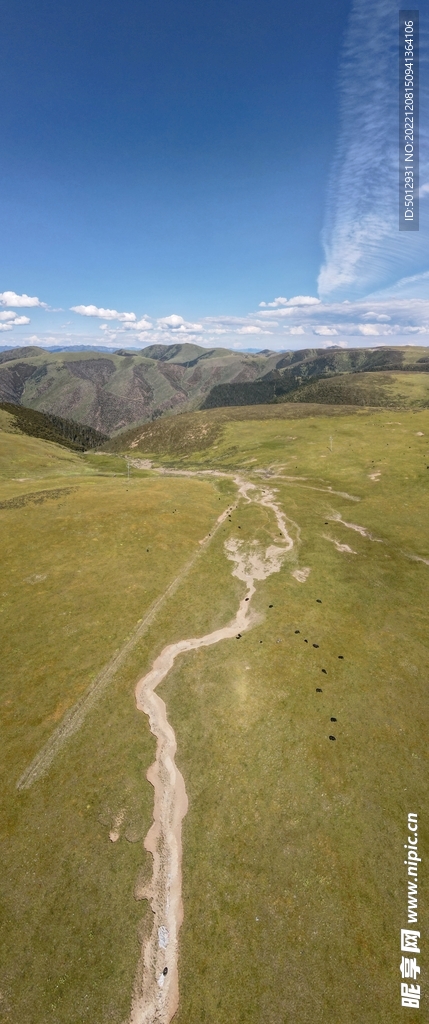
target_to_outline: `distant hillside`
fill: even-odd
[[[138,352],[119,351],[111,354],[95,352],[48,352],[37,348],[2,353],[0,365],[0,401],[16,403],[91,426],[107,435],[133,424],[153,420],[161,415],[199,407],[215,383],[253,380],[275,368],[280,357],[278,353],[267,355],[242,354],[219,348],[208,350],[193,344],[155,345]]]
[[[35,347],[0,352],[0,401],[16,404],[94,428],[104,434],[111,435],[130,426],[180,412],[234,405],[249,405],[287,400],[302,401],[295,393],[313,381],[323,381],[341,374],[419,371],[426,374],[429,369],[429,349],[416,347],[367,349],[306,349],[296,352],[277,352],[241,353],[221,348],[205,349],[197,344],[153,345],[139,352],[122,349],[113,353],[92,351],[51,352]],[[325,398],[308,400],[333,402],[333,391]],[[341,401],[340,393],[336,391],[335,404]]]
[[[364,373],[344,374],[322,380],[310,381],[287,395],[286,402],[327,404],[393,408],[429,408],[429,373],[403,371],[397,372],[392,371]],[[282,401],[278,397],[275,401]]]
[[[145,455],[162,457],[186,458],[194,453],[208,450],[222,435],[224,427],[232,423],[244,421],[297,420],[311,416],[341,416],[357,412],[355,407],[343,405],[334,407],[320,404],[283,403],[265,405],[257,405],[210,409],[206,411],[200,410],[171,417],[160,418],[153,422],[140,425],[116,435],[103,445],[104,450],[113,453],[118,452],[122,453],[131,452],[133,456]]]
[[[76,423],[51,414],[43,413],[11,403],[0,403],[0,409],[12,418],[12,424],[19,432],[45,440],[51,441],[76,451],[83,451],[101,446],[108,439],[106,435],[86,425]]]
[[[386,404],[380,398],[386,397],[385,390],[376,394],[376,381],[374,376],[371,386],[366,384],[367,401],[365,402],[362,388],[357,385],[358,390],[350,390],[350,377],[357,381],[361,374],[367,377],[381,372],[418,373],[425,381],[429,379],[424,376],[429,370],[429,349],[416,347],[386,348],[375,349],[325,350],[303,350],[299,352],[285,354],[278,359],[277,364],[259,379],[251,382],[241,381],[215,385],[200,408],[205,409],[219,407],[268,403],[274,401],[303,401],[339,404],[366,404],[371,405]],[[326,383],[334,379],[338,382],[335,388]],[[390,404],[394,404],[394,397],[392,392]]]

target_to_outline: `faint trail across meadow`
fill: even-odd
[[[65,744],[82,726],[88,714],[102,696],[115,675],[153,621],[165,601],[173,595],[200,556],[211,542],[230,511],[237,507],[238,498],[219,516],[214,527],[199,543],[197,549],[176,577],[160,597],[156,599],[143,619],[139,621],[130,637],[101,671],[91,685],[66,714],[60,723],[23,773],[16,784],[16,788],[20,791],[28,789],[48,771],[55,758],[60,752]]]

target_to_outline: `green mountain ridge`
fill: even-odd
[[[429,349],[415,346],[362,349],[304,349],[300,351],[244,353],[221,348],[206,349],[191,343],[167,345],[155,344],[140,351],[121,349],[111,353],[92,351],[63,351],[49,352],[33,345],[0,353],[0,400],[89,426],[105,435],[111,435],[162,416],[223,406],[264,404],[283,400],[321,402],[331,404],[386,404],[386,387],[372,376],[373,386],[350,391],[350,381],[344,380],[340,387],[320,389],[331,378],[339,380],[339,375],[394,373],[405,376],[411,372],[428,382]],[[309,383],[318,387],[311,398],[307,390]],[[387,403],[395,404],[394,386]],[[423,392],[417,403],[424,406],[427,400]],[[341,387],[349,390],[341,396]]]
[[[283,400],[319,402],[331,404],[353,404],[384,405],[383,393],[379,392],[376,401],[374,386],[367,387],[367,401],[364,400],[364,389],[360,388],[356,398],[341,394],[339,381],[336,390],[319,386],[318,391],[306,392],[309,385],[336,378],[359,374],[376,374],[392,372],[400,373],[407,372],[427,373],[429,369],[429,349],[416,347],[398,348],[383,348],[378,349],[318,350],[303,350],[282,355],[275,368],[269,370],[261,379],[251,382],[235,382],[216,385],[201,407],[206,409],[222,406],[260,404]]]

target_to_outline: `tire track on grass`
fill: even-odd
[[[16,784],[17,790],[22,791],[28,789],[47,773],[54,760],[66,743],[82,726],[87,716],[102,696],[117,672],[150,626],[166,600],[174,594],[197,560],[211,542],[230,511],[237,507],[238,498],[218,518],[214,527],[199,543],[199,547],[161,596],[155,600],[146,615],[139,622],[130,637],[101,671],[89,688],[65,715],[62,721],[19,778]]]

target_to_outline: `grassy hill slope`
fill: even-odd
[[[9,422],[9,429],[31,436],[54,442],[77,451],[82,451],[100,446],[103,442],[107,440],[107,436],[91,427],[47,413],[43,413],[26,407],[10,403],[0,403],[0,410],[5,413],[7,418],[4,422]]]
[[[15,403],[90,426],[109,435],[136,424],[150,421],[162,416],[195,409],[234,405],[264,404],[291,394],[311,380],[326,379],[339,374],[428,372],[429,366],[429,349],[415,347],[367,349],[306,349],[295,352],[278,353],[267,351],[255,354],[241,353],[220,348],[206,349],[189,343],[183,344],[150,346],[140,352],[129,352],[124,349],[115,352],[51,352],[33,347],[2,352],[0,362],[0,401]]]
[[[15,349],[0,364],[0,401],[12,402],[82,423],[108,434],[130,425],[184,409],[198,407],[215,382],[252,380],[276,365],[279,356],[255,356],[230,352],[224,349],[206,350],[194,345],[175,345],[171,346],[154,346],[139,353],[124,351],[110,354],[93,352],[47,352],[43,350],[29,350],[24,359]]]
[[[262,404],[278,400],[300,400],[295,393],[303,385],[338,376],[386,372],[427,374],[429,367],[429,349],[409,346],[392,348],[332,350],[304,350],[293,353],[287,353],[278,360],[277,365],[257,380],[250,382],[242,381],[216,384],[203,403],[202,408],[239,405]],[[333,392],[326,388],[326,397],[304,398],[301,400],[328,402],[332,402],[332,395],[336,394],[335,403],[355,404],[345,391],[342,399],[340,388]],[[377,383],[374,379],[372,386],[367,388],[369,398],[375,394]],[[363,404],[383,404],[373,400]],[[357,404],[362,404],[360,392]]]
[[[429,408],[429,374],[424,372],[387,371],[381,372],[343,374],[323,380],[311,381],[302,385],[296,390],[287,394],[284,399],[288,402],[334,404],[343,404],[372,407],[403,408]]]
[[[260,492],[272,490],[285,515],[294,544],[278,572],[256,583],[253,626],[244,635],[180,656],[159,690],[177,739],[177,764],[184,777],[190,805],[183,823],[183,923],[180,935],[178,1024],[284,1024],[401,1024],[398,927],[406,927],[406,870],[403,864],[408,811],[424,816],[429,801],[427,676],[429,412],[424,409],[391,411],[293,403],[203,411],[157,420],[114,440],[126,455],[150,456],[163,466],[242,473]],[[134,976],[152,912],[138,896],[152,868],[142,841],[152,821],[153,789],[145,777],[156,747],[145,718],[135,707],[134,686],[168,643],[214,630],[230,621],[245,590],[225,554],[225,541],[251,551],[278,541],[270,508],[241,502],[204,551],[199,543],[237,494],[231,477],[161,475],[133,466],[128,481],[124,459],[114,454],[81,454],[10,429],[10,414],[0,409],[0,438],[4,443],[4,477],[0,482],[0,510],[3,544],[0,803],[3,856],[0,883],[3,922],[0,961],[1,1012],[6,1024],[122,1024],[129,1016]],[[198,550],[202,553],[161,608],[77,731],[30,789],[16,790],[20,775],[188,561]],[[428,873],[421,871],[418,930],[427,935],[429,898]],[[429,854],[427,830],[422,827],[418,846],[423,865]]]
[[[135,710],[134,681],[158,637],[151,632],[142,640],[76,735],[58,757],[50,772],[23,793],[15,788],[20,775],[72,707],[129,638],[147,612],[199,548],[199,542],[212,528],[219,513],[221,490],[208,481],[152,479],[135,471],[128,482],[124,460],[82,455],[46,441],[10,430],[9,415],[0,409],[0,524],[2,535],[2,617],[0,835],[3,850],[0,895],[2,927],[0,939],[0,1019],[7,1024],[42,1024],[121,1024],[128,1016],[140,949],[139,935],[150,920],[150,909],[133,895],[141,871],[150,872],[150,860],[141,843],[152,821],[153,791],[144,775],[155,753],[146,719]],[[212,614],[220,620],[230,615],[236,595],[232,587]],[[112,843],[108,836],[118,814],[122,822],[120,842]],[[223,488],[225,506],[229,502],[228,488]],[[169,531],[176,537],[172,552]]]
[[[192,459],[195,453],[205,453],[210,451],[210,456],[215,456],[214,447],[226,428],[234,429],[234,425],[242,421],[251,421],[253,430],[257,430],[257,423],[287,421],[312,416],[318,417],[347,415],[355,412],[354,407],[339,406],[335,408],[318,404],[301,407],[298,403],[240,406],[183,413],[177,416],[160,419],[153,423],[144,424],[118,434],[104,443],[101,450],[138,455],[142,453],[165,460]]]

